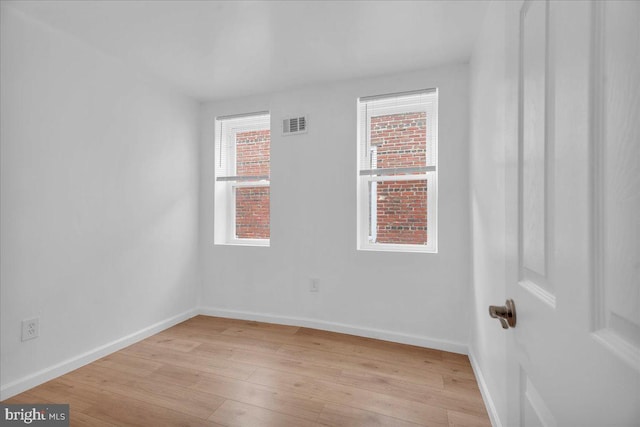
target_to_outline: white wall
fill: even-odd
[[[460,64],[392,76],[309,87],[265,95],[204,104],[201,114],[201,247],[203,271],[203,291],[201,304],[207,313],[228,316],[307,325],[466,352],[470,282],[470,259],[468,149],[468,65]],[[371,95],[431,87],[439,87],[439,254],[427,254],[356,251],[356,101],[359,96]],[[272,115],[271,200],[271,247],[238,247],[213,245],[213,211],[214,116],[270,109]],[[278,130],[284,115],[308,114],[309,130],[305,135],[282,137]],[[320,290],[317,294],[309,292],[309,278],[318,278]]]
[[[195,308],[199,288],[198,245],[198,107],[195,102],[171,93],[127,68],[121,63],[68,36],[27,17],[3,4],[1,11],[1,263],[1,384],[4,397],[73,365],[67,363],[80,355]],[[20,320],[32,317],[40,317],[40,338],[21,343]]]
[[[513,253],[513,247],[508,247],[507,232],[512,216],[506,209],[505,200],[506,192],[513,190],[515,183],[506,180],[508,170],[514,166],[507,163],[507,150],[513,149],[517,136],[516,120],[517,106],[514,95],[517,87],[514,77],[513,44],[518,38],[513,32],[517,23],[517,13],[513,15],[513,7],[505,2],[492,2],[487,11],[482,29],[475,46],[470,65],[470,90],[471,96],[470,119],[470,177],[472,236],[472,271],[473,285],[472,316],[470,322],[469,352],[494,425],[502,425],[507,418],[506,340],[508,332],[503,330],[497,320],[488,316],[488,305],[503,305],[507,295],[507,254]]]

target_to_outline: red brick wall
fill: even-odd
[[[270,171],[270,130],[261,130],[257,131],[249,131],[236,134],[236,174],[240,176],[247,175],[257,176],[262,175],[269,175]]]
[[[412,244],[427,244],[427,180],[414,180],[412,181],[386,181],[377,183],[377,225],[376,229],[377,243]],[[377,147],[377,168],[387,168],[426,166],[426,113],[409,113],[374,117],[371,120],[371,145]]]
[[[270,236],[270,187],[237,187],[236,192],[236,218],[236,238],[268,239]],[[270,130],[265,130],[237,133],[236,138],[236,175],[265,176],[270,175]]]
[[[236,189],[236,238],[245,238],[268,239],[270,235],[270,208],[269,204],[270,198],[270,191],[269,187],[241,187]]]

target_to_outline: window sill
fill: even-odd
[[[422,245],[414,245],[392,244],[365,244],[367,245],[362,245],[357,248],[358,251],[377,252],[387,252],[410,253],[424,253],[437,254],[438,252],[437,248],[434,248],[430,246]]]
[[[253,247],[270,247],[270,240],[256,239],[236,239],[238,240],[233,240],[225,242],[214,242],[214,245],[221,246],[243,246],[248,247],[246,246]]]

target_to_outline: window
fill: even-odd
[[[215,165],[215,232],[214,243],[219,244],[231,244],[268,246],[270,237],[270,115],[266,112],[247,115],[220,117],[216,118]]]
[[[437,109],[438,94],[437,89],[359,98],[358,103],[358,250],[374,250],[425,252],[437,252]]]

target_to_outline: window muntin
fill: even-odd
[[[400,251],[437,252],[437,89],[408,93],[361,98],[358,102],[358,249]]]
[[[216,244],[236,244],[268,246],[270,237],[270,117],[267,112],[249,115],[216,118],[216,124],[215,213],[215,236],[214,240]]]

